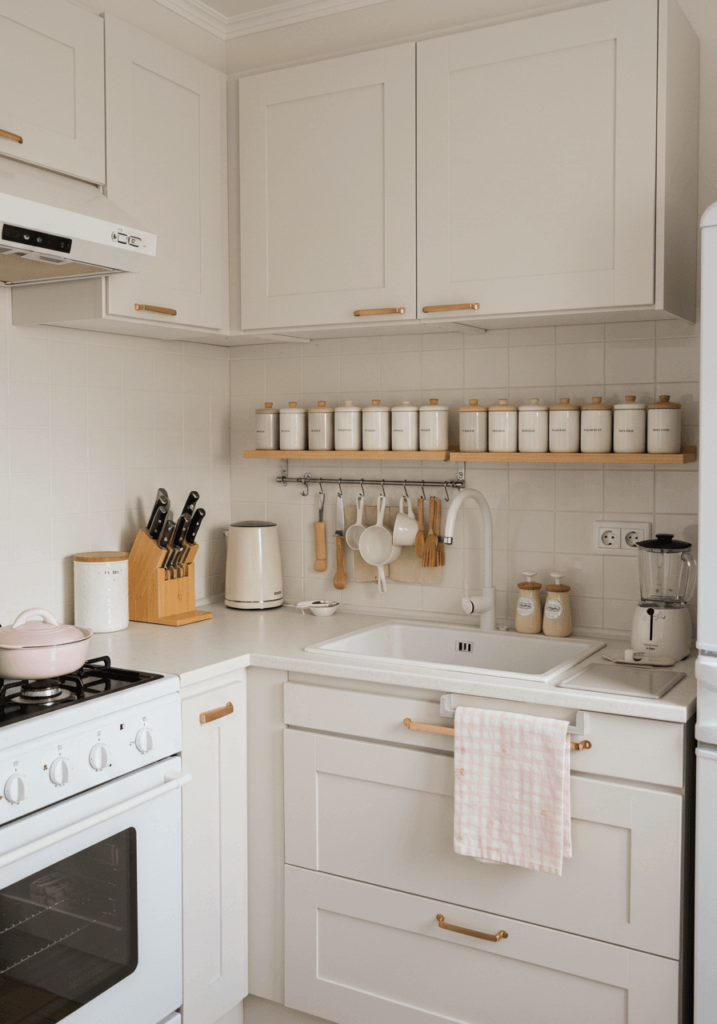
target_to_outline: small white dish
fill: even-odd
[[[339,607],[339,602],[319,601],[305,601],[297,603],[296,607],[302,610],[302,615],[308,608],[313,615],[323,617],[333,615]]]

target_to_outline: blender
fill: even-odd
[[[656,657],[664,657],[676,662],[688,657],[692,636],[692,622],[687,602],[694,588],[696,573],[696,560],[690,556],[691,543],[673,540],[673,534],[658,534],[654,539],[638,542],[638,568],[641,599],[633,615],[631,646],[635,652],[647,652]]]

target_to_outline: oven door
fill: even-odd
[[[0,831],[0,1024],[35,1024],[64,1021],[68,1024],[157,1024],[181,1004],[181,785],[191,777],[181,774],[180,758],[174,756],[6,825]]]

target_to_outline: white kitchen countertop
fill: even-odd
[[[385,616],[372,616],[338,609],[336,615],[321,618],[288,606],[264,612],[246,612],[226,608],[222,602],[208,606],[214,618],[178,628],[132,622],[127,630],[93,636],[90,643],[90,658],[108,654],[117,667],[178,675],[184,687],[237,669],[251,666],[401,686],[466,694],[675,722],[686,722],[695,712],[696,684],[694,673],[695,653],[674,668],[688,675],[660,700],[625,697],[564,688],[556,689],[552,684],[524,685],[518,682],[474,676],[467,673],[416,667],[398,662],[380,665],[349,656],[308,653],[303,648],[357,629],[390,621]],[[613,641],[587,661],[602,662],[602,654],[621,655],[627,645],[624,641]]]

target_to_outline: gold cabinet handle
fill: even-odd
[[[429,313],[455,311],[468,310],[480,310],[480,303],[465,303],[460,304],[436,305],[423,307],[423,313]]]
[[[385,308],[354,310],[354,316],[368,316],[389,315],[394,314],[403,315],[406,311],[404,307],[399,307],[395,308]]]
[[[452,736],[456,734],[453,728],[413,722],[410,718],[405,718],[403,721],[404,726],[410,730]],[[570,743],[570,750],[575,751],[588,750],[592,748],[592,743],[588,740],[582,740],[582,741]]]
[[[135,310],[144,310],[174,316],[178,315],[175,309],[144,304],[139,304],[135,303]]]
[[[2,129],[0,129],[0,137],[6,138],[21,144],[24,142],[22,136],[10,132]]]
[[[440,928],[490,942],[498,942],[502,939],[506,939],[509,937],[507,931],[501,930],[493,935],[446,923],[443,914],[437,914],[436,919]]]
[[[213,709],[199,714],[199,720],[200,724],[206,724],[229,715],[233,713],[234,710],[232,702],[228,702],[226,706]]]

